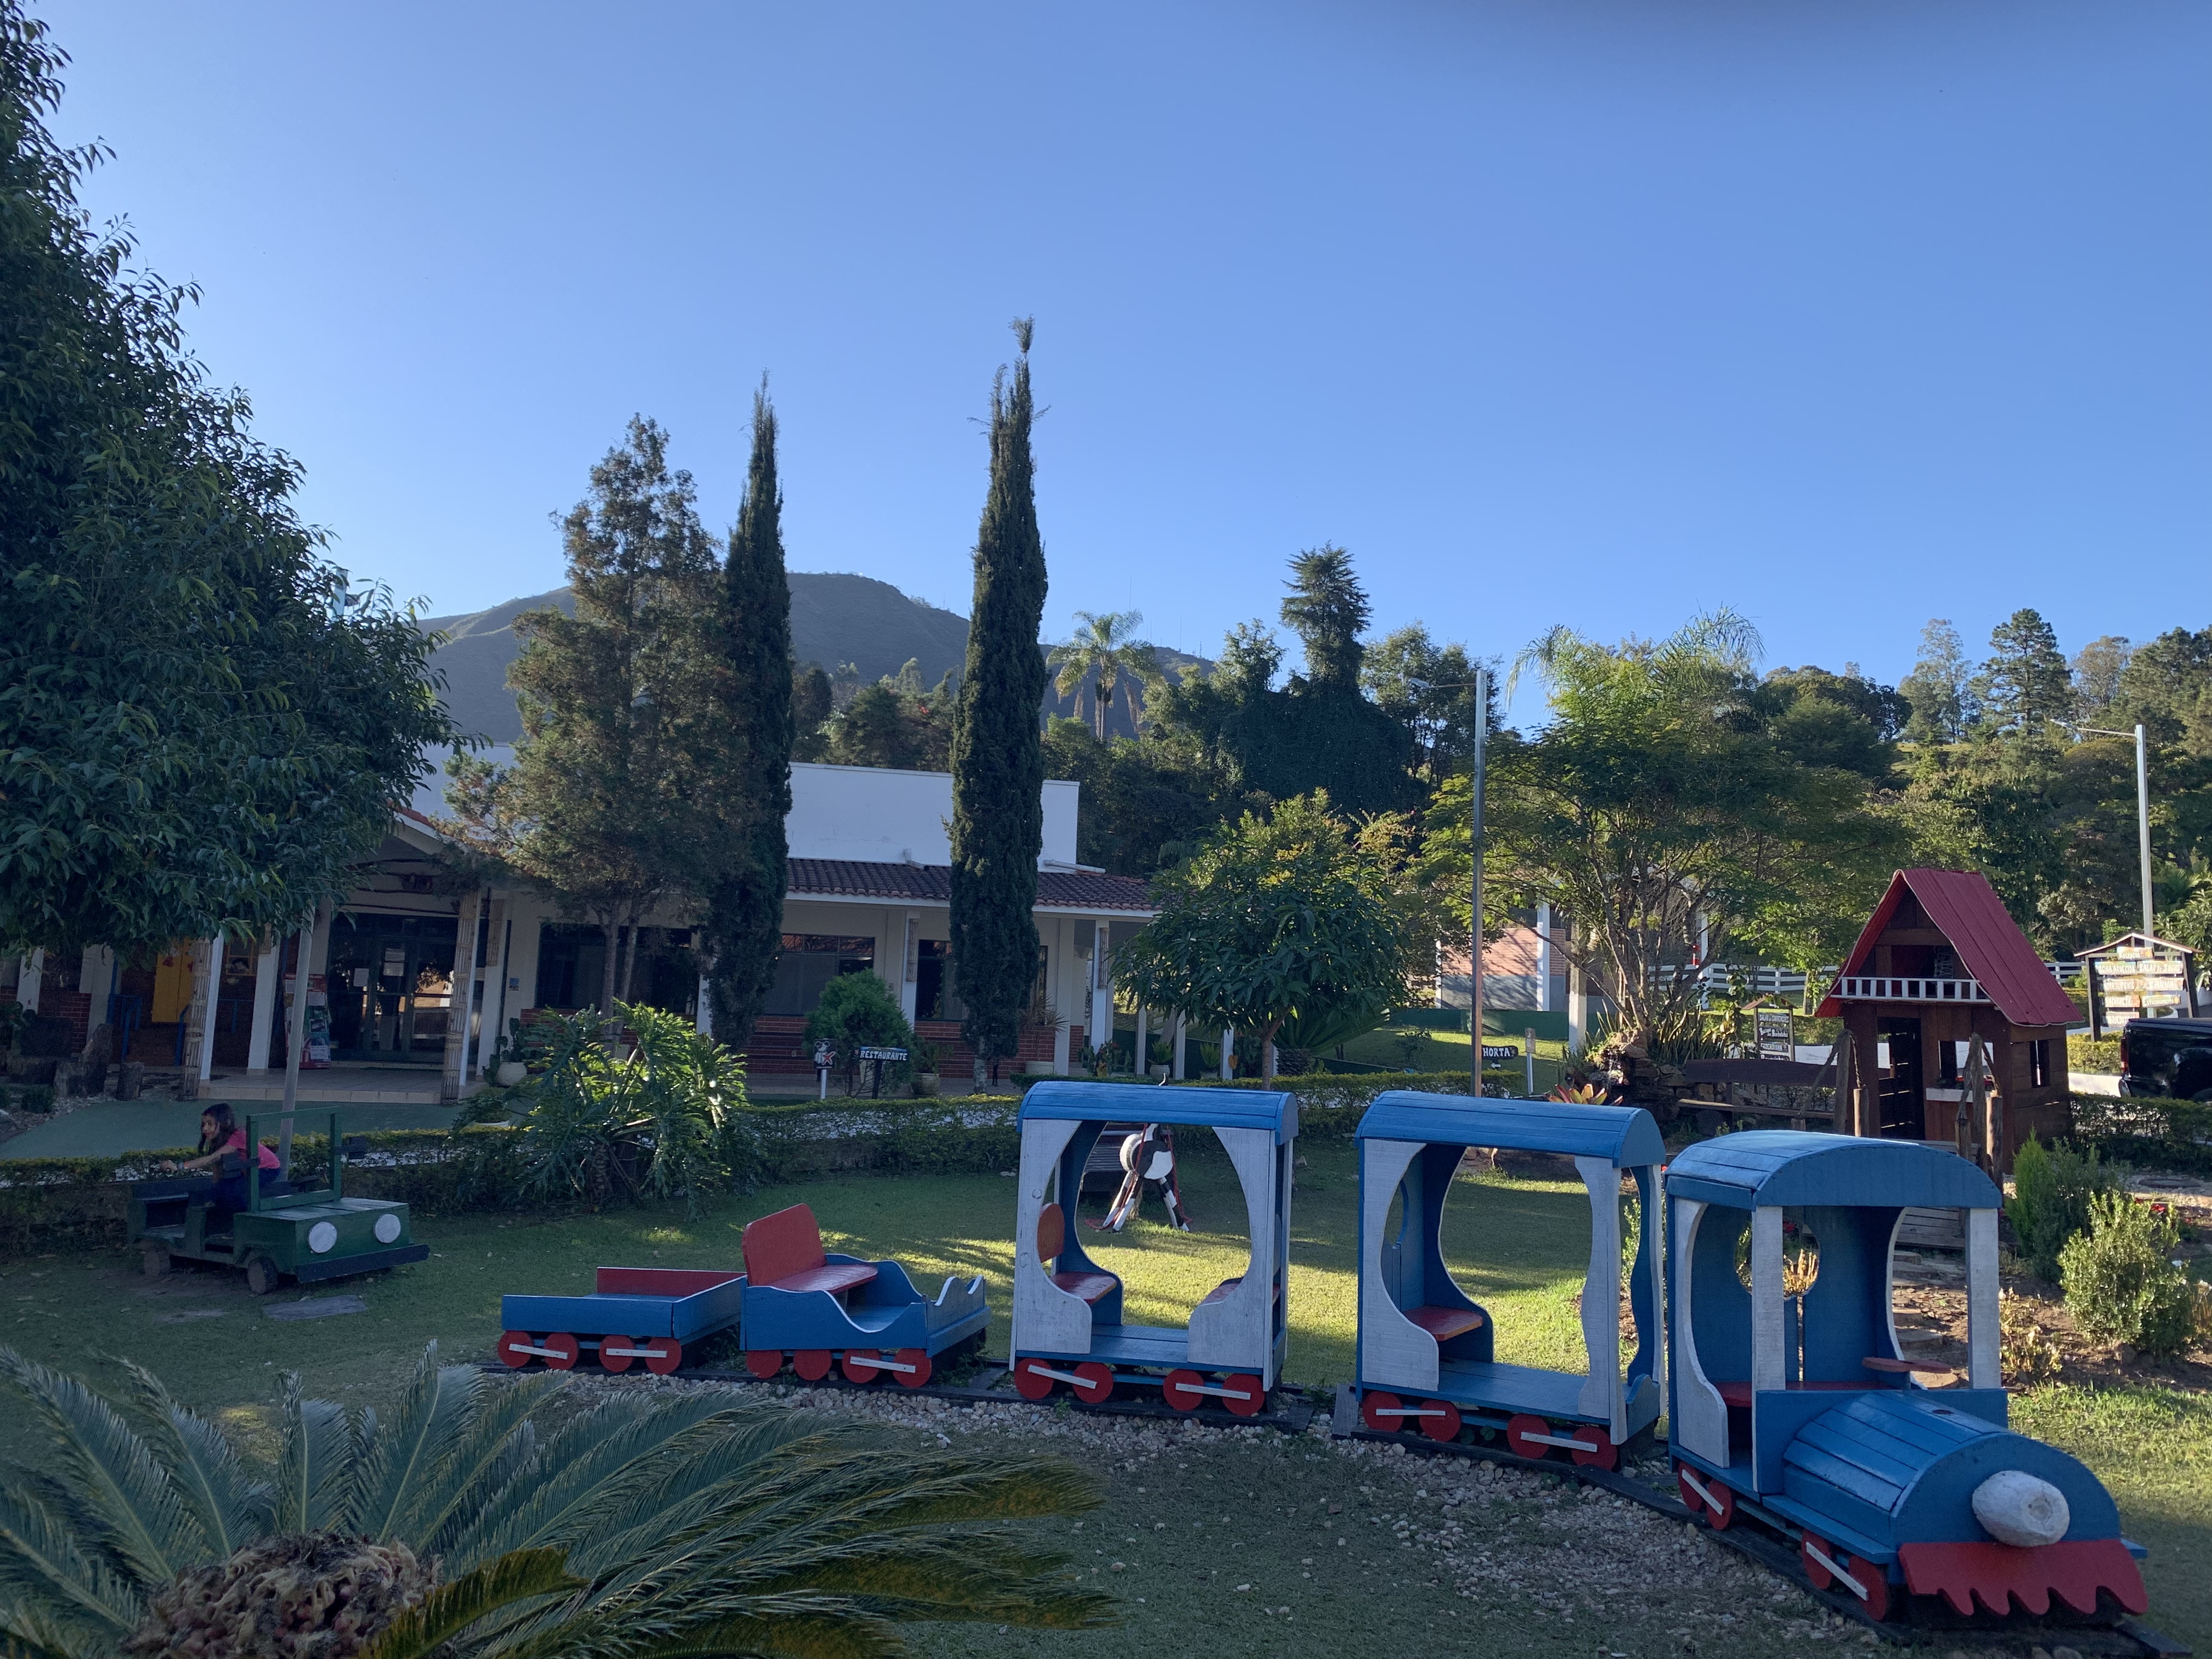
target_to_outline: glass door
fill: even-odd
[[[331,1011],[332,1059],[337,1061],[440,1064],[451,1021],[459,921],[453,918],[393,915],[347,911],[340,914],[333,924],[325,979]]]

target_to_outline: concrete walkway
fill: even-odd
[[[67,1157],[97,1157],[190,1147],[198,1140],[200,1103],[168,1101],[101,1102],[86,1105],[0,1144],[0,1160]],[[341,1133],[362,1133],[374,1130],[450,1127],[457,1110],[453,1106],[369,1105],[301,1099],[295,1133],[312,1135],[324,1129],[330,1109],[342,1111]],[[234,1102],[240,1122],[249,1113],[265,1121],[265,1133],[274,1133],[276,1112],[262,1103]]]

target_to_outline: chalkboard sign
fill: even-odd
[[[1522,1057],[1520,1049],[1510,1046],[1484,1044],[1481,1052],[1484,1067],[1496,1067],[1507,1066],[1519,1061]]]

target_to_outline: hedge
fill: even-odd
[[[2157,1097],[2139,1097],[2077,1093],[2072,1095],[2073,1140],[2084,1146],[2094,1146],[2106,1160],[2170,1171],[2212,1175],[2212,1103]]]

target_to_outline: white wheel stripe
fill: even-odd
[[[1448,1414],[1445,1411],[1435,1408],[1375,1408],[1374,1414],[1378,1416],[1410,1417],[1443,1417]]]
[[[1810,1539],[1804,1540],[1804,1550],[1863,1601],[1869,1599],[1869,1590],[1863,1584],[1814,1544]]]
[[[1032,1363],[1027,1368],[1030,1374],[1069,1382],[1073,1384],[1087,1384],[1089,1380],[1067,1371],[1056,1370],[1040,1364]]]
[[[918,1371],[921,1368],[917,1365],[882,1358],[868,1358],[848,1357],[848,1364],[862,1366],[908,1373]]]
[[[565,1350],[556,1350],[548,1347],[516,1343],[508,1346],[508,1352],[530,1354],[550,1358],[568,1358]]]
[[[1596,1444],[1569,1437],[1546,1434],[1525,1433],[1517,1437],[1528,1442],[1583,1450],[1595,1453],[1601,1449]]]
[[[1724,1506],[1692,1471],[1686,1468],[1678,1471],[1682,1480],[1715,1513],[1721,1513]]]

